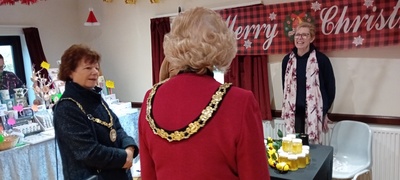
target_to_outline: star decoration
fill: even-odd
[[[251,48],[251,46],[252,42],[248,39],[244,42],[244,47],[245,45],[246,49]]]
[[[354,46],[357,46],[362,45],[362,44],[364,40],[360,35],[358,37],[354,37],[354,39],[352,43],[356,45]]]
[[[277,15],[273,12],[269,14],[269,18],[271,21],[275,20]]]
[[[365,8],[369,8],[371,6],[372,8],[373,4],[372,6],[373,2],[373,0],[364,0],[364,4],[363,5],[367,7]]]
[[[314,1],[316,2],[312,3],[311,8],[313,10],[316,12],[316,11],[321,10],[321,5],[318,1]]]

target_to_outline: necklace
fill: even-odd
[[[192,135],[197,133],[200,129],[204,127],[209,120],[217,110],[220,103],[225,95],[229,89],[232,83],[226,83],[221,85],[213,95],[209,103],[202,111],[198,118],[194,120],[185,127],[178,130],[169,131],[159,127],[153,118],[152,113],[152,108],[153,96],[155,95],[157,88],[162,84],[169,80],[168,79],[158,83],[154,85],[148,96],[147,100],[146,115],[146,120],[148,121],[149,125],[153,132],[153,133],[170,142],[175,141],[180,141],[188,138]]]
[[[112,142],[115,142],[117,138],[117,134],[115,129],[113,127],[113,118],[109,110],[101,100],[101,103],[102,105],[106,110],[109,116],[110,120],[110,122],[108,123],[92,116],[91,114],[87,114],[84,110],[81,104],[75,100],[71,98],[63,98],[59,101],[66,99],[70,100],[76,103],[77,105],[81,110],[81,111],[87,115],[88,119],[92,121],[102,125],[105,126],[110,129],[109,137]]]

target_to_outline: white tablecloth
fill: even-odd
[[[45,141],[37,144],[27,145],[7,150],[0,151],[0,180],[57,180],[57,175],[59,180],[63,179],[61,159],[58,150],[55,149],[55,142],[53,138],[52,140]],[[119,119],[124,130],[138,142],[138,130],[137,126],[138,116],[138,110],[132,110],[125,110],[122,112],[115,112],[119,118]],[[57,151],[57,160],[56,157],[56,153]]]

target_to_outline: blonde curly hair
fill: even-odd
[[[166,58],[174,68],[180,71],[190,71],[199,74],[204,74],[208,71],[212,71],[216,70],[224,72],[228,69],[237,52],[237,42],[233,31],[229,29],[227,25],[220,15],[214,11],[203,7],[197,7],[184,12],[175,18],[172,23],[171,32],[165,35],[163,46]]]

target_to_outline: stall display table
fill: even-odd
[[[269,168],[271,180],[332,180],[333,156],[333,147],[329,146],[319,145],[310,145],[310,149],[311,161],[309,165],[305,168],[294,171],[290,171],[284,174],[280,174],[276,169]]]
[[[37,180],[62,180],[63,178],[61,158],[58,149],[56,149],[54,138],[52,139],[35,144],[29,144],[7,150],[0,151],[0,180],[24,180],[28,179]],[[125,131],[138,142],[137,129],[138,113],[139,113],[137,109],[133,109],[129,110],[125,110],[121,112],[115,112],[119,118],[121,124]]]
[[[63,179],[61,167],[61,159],[58,153],[58,160],[56,160],[56,151],[55,146],[54,139],[49,140],[35,144],[27,145],[3,151],[0,151],[0,179],[5,180],[19,180],[32,179],[43,180],[47,179],[52,180],[56,179],[57,174],[59,175],[59,179]],[[58,171],[57,168],[57,163],[58,165]]]

